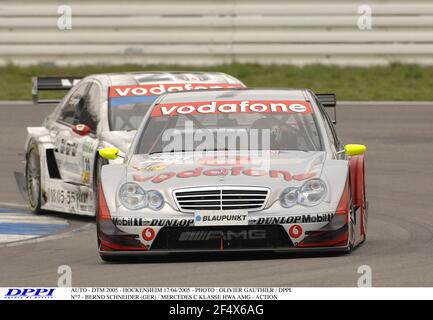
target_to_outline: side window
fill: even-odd
[[[60,112],[58,119],[58,121],[73,125],[75,121],[75,115],[77,108],[78,104],[83,104],[86,92],[89,85],[87,82],[78,86],[64,105]]]
[[[99,120],[100,100],[100,87],[95,83],[93,83],[90,88],[82,104],[78,104],[76,110],[74,124],[84,124],[91,128],[91,132],[96,132]]]

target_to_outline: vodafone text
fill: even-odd
[[[129,86],[116,86],[110,87],[109,96],[111,98],[121,97],[142,96],[157,96],[169,92],[193,91],[198,90],[232,88],[238,88],[242,86],[240,84],[210,83],[174,83],[170,84],[152,84]]]
[[[202,176],[236,176],[243,175],[253,177],[262,177],[267,176],[271,178],[278,178],[282,177],[285,181],[289,182],[293,180],[302,181],[312,178],[317,174],[314,172],[310,172],[303,174],[298,174],[292,175],[288,170],[259,170],[238,166],[240,167],[224,168],[216,168],[204,170],[206,168],[199,167],[192,170],[188,170],[177,173],[175,172],[167,172],[156,175],[147,176],[142,174],[133,174],[133,180],[137,182],[144,182],[149,181],[156,184],[161,183],[173,178],[178,178],[182,179],[187,178],[192,178]]]
[[[196,102],[182,103],[160,104],[156,106],[152,112],[152,117],[170,116],[189,115],[219,114],[240,113],[286,113],[309,114],[313,111],[312,110],[310,103],[305,101],[292,101],[278,100],[274,101],[266,100],[244,100],[240,101],[216,101]]]

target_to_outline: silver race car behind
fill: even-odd
[[[324,108],[336,104],[334,95],[316,95],[308,90],[268,89],[241,89],[237,90],[215,90],[199,92],[167,93],[156,100],[139,129],[129,151],[121,163],[102,167],[97,216],[98,243],[101,258],[108,261],[126,257],[179,252],[252,251],[270,250],[275,251],[336,251],[349,252],[366,239],[367,215],[364,174],[364,154],[366,147],[362,145],[343,145],[337,135],[333,124]],[[99,150],[101,156],[111,160],[120,153],[115,147]]]
[[[94,192],[98,187],[100,167],[110,161],[98,157],[98,148],[115,147],[119,149],[120,154],[125,154],[137,129],[149,108],[158,96],[166,92],[173,92],[185,90],[199,90],[221,88],[232,88],[245,87],[240,81],[228,75],[221,73],[184,72],[139,72],[135,73],[105,74],[89,76],[83,79],[67,77],[63,78],[49,77],[33,79],[33,100],[38,103],[44,102],[53,103],[53,100],[40,100],[40,90],[59,90],[71,88],[55,109],[45,120],[41,127],[27,127],[28,135],[25,146],[25,177],[21,178],[21,189],[27,193],[29,204],[33,212],[37,213],[42,209],[85,215],[94,215],[95,201]]]

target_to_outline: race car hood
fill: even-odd
[[[126,154],[136,133],[136,129],[132,131],[115,131],[103,132],[101,135],[101,144],[105,147],[115,147],[119,149],[121,153]]]
[[[185,188],[210,187],[253,187],[268,188],[270,192],[267,206],[265,212],[270,214],[284,212],[292,214],[304,214],[305,210],[319,212],[334,212],[340,200],[348,178],[348,160],[333,159],[323,151],[312,152],[287,151],[285,152],[266,152],[259,156],[246,153],[235,155],[224,152],[218,152],[202,155],[195,153],[170,153],[147,155],[135,155],[126,163],[102,167],[102,181],[110,209],[115,214],[119,215],[124,214],[128,211],[119,204],[117,194],[121,185],[126,182],[134,182],[138,184],[145,190],[159,190],[169,205],[163,211],[167,214],[176,212],[176,205],[173,195],[175,191]],[[329,192],[321,205],[311,208],[296,206],[292,207],[289,211],[279,206],[278,198],[286,187],[299,187],[311,178],[321,178],[327,185]],[[152,215],[152,210],[143,208],[143,212],[147,210]]]
[[[223,185],[232,186],[253,186],[268,187],[274,190],[278,191],[289,186],[298,186],[307,180],[314,177],[320,177],[325,161],[325,152],[282,151],[282,152],[267,151],[260,154],[243,153],[233,154],[228,152],[196,153],[168,153],[148,155],[137,155],[132,158],[127,168],[127,181],[133,181],[138,183],[145,189],[171,189],[207,186],[219,186]]]

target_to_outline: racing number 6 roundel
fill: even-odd
[[[295,239],[299,238],[302,234],[303,230],[301,226],[297,225],[294,225],[290,227],[289,232],[290,236]]]
[[[154,239],[155,235],[155,231],[151,228],[145,228],[142,233],[142,236],[145,241],[152,241]]]

